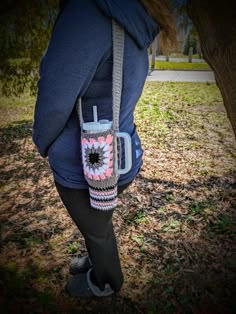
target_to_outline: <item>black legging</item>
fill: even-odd
[[[117,246],[116,239],[113,228],[112,217],[114,210],[103,211],[94,209],[90,206],[88,189],[77,189],[67,188],[55,182],[56,187],[62,201],[69,213],[71,217],[84,237],[89,257],[90,257],[93,267],[93,279],[102,291],[104,289],[106,283],[109,283],[112,289],[116,292],[120,290],[123,283],[123,278]],[[122,193],[127,188],[130,183],[129,183],[118,188],[118,194]]]

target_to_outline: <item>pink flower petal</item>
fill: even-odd
[[[111,144],[113,140],[113,136],[111,134],[108,134],[107,138],[106,136],[106,142],[107,144]]]
[[[102,180],[104,180],[106,178],[104,174],[100,174],[101,181]]]
[[[100,144],[104,142],[105,140],[105,138],[103,137],[98,137],[98,141]]]
[[[110,177],[112,175],[113,171],[113,170],[114,169],[110,168],[108,169],[107,169],[105,173],[107,177]]]
[[[95,174],[93,177],[94,180],[99,180],[99,176]]]
[[[88,143],[88,140],[85,138],[82,138],[82,142],[81,140],[82,144],[84,144]]]
[[[113,150],[113,146],[110,145],[108,149],[109,152],[112,152]]]
[[[93,138],[90,138],[89,140],[91,144],[93,144],[97,141]]]
[[[112,167],[113,165],[113,161],[112,160],[108,162],[108,167]]]

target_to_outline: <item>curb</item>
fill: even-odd
[[[152,69],[154,70],[150,69],[149,68],[149,72],[160,71],[184,71],[189,72],[193,71],[196,72],[194,71],[199,72],[214,72],[210,69]]]

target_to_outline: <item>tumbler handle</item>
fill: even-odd
[[[129,134],[125,132],[117,132],[116,135],[118,137],[123,138],[124,142],[125,156],[125,168],[121,169],[118,168],[118,163],[116,166],[116,173],[120,175],[123,174],[127,173],[131,169],[132,165],[132,145],[131,138]]]

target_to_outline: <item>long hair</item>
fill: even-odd
[[[168,52],[177,46],[177,38],[176,40],[177,34],[176,21],[171,4],[169,0],[140,0],[144,7],[148,13],[155,21],[160,27],[161,28],[160,39],[161,47],[163,51]]]

